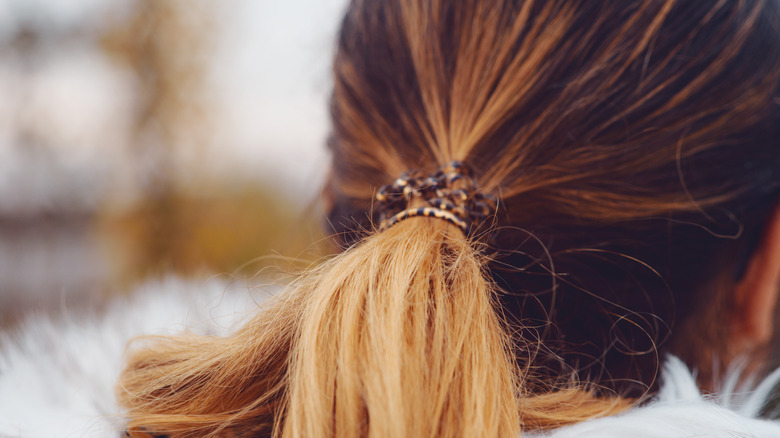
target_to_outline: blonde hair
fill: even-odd
[[[660,215],[683,225],[707,208],[752,205],[777,194],[772,168],[755,180],[741,177],[745,170],[717,165],[735,158],[761,168],[773,151],[780,54],[768,21],[778,19],[776,8],[767,2],[695,4],[675,1],[607,2],[527,1],[353,0],[343,21],[334,67],[332,169],[325,192],[330,207],[329,220],[347,250],[304,274],[239,332],[225,338],[189,336],[154,338],[133,347],[118,387],[119,401],[126,407],[129,435],[303,437],[514,436],[521,431],[551,428],[622,411],[637,400],[618,396],[608,384],[613,376],[652,384],[656,368],[639,363],[635,339],[619,354],[629,365],[612,358],[618,343],[611,337],[621,321],[643,330],[661,325],[647,314],[672,324],[674,307],[662,303],[669,287],[655,288],[632,271],[617,279],[610,275],[626,266],[605,258],[636,247],[640,255],[625,254],[621,262],[642,260],[652,275],[669,274],[671,288],[682,296],[682,278],[696,278],[713,260],[703,238],[683,227],[653,220]],[[418,216],[376,233],[371,199],[377,189],[411,168],[431,172],[453,159],[471,164],[485,192],[501,196],[504,207],[495,218],[495,246],[440,219]],[[534,318],[532,292],[540,276],[559,278],[561,284],[538,288],[553,297],[542,317]],[[570,277],[561,276],[526,247],[531,235]],[[674,230],[697,243],[689,248],[661,247]],[[558,317],[563,311],[594,323],[594,332],[578,333],[571,318]],[[590,355],[608,371],[601,377],[577,361]],[[539,320],[551,324],[537,336],[524,322]],[[765,56],[746,69],[744,59],[760,48]],[[697,168],[695,184],[680,179],[686,168]],[[684,303],[680,318],[696,307]],[[536,225],[533,236],[522,227]]]
[[[525,390],[524,379],[529,378],[529,361],[512,355],[515,346],[497,307],[495,286],[485,277],[485,261],[458,228],[443,221],[412,219],[396,225],[349,250],[303,277],[273,306],[231,338],[174,338],[161,341],[153,350],[142,350],[134,355],[121,382],[121,402],[130,407],[129,429],[162,432],[172,436],[268,434],[275,428],[279,436],[397,437],[403,436],[514,436],[524,424],[529,429],[553,427],[619,411],[628,404],[616,399],[598,399],[573,382],[561,392],[538,397]],[[535,348],[530,344],[523,349],[529,357]]]

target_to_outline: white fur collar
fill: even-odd
[[[648,404],[619,415],[593,420],[557,430],[551,433],[531,436],[555,438],[609,438],[613,437],[652,438],[689,438],[710,437],[715,438],[780,437],[780,421],[763,420],[758,417],[773,388],[780,382],[780,369],[772,373],[760,383],[749,388],[736,388],[738,372],[730,374],[718,395],[705,396],[701,394],[690,371],[679,359],[672,357],[667,360],[662,374],[663,384],[656,398]]]
[[[88,315],[64,312],[59,318],[35,316],[28,319],[16,333],[0,333],[0,437],[115,437],[122,424],[113,396],[113,388],[122,362],[122,352],[128,339],[138,334],[173,333],[187,328],[199,333],[220,334],[229,332],[256,311],[257,305],[270,292],[260,291],[250,293],[245,286],[230,286],[218,281],[194,283],[172,278],[146,285],[130,299],[116,301],[101,313]],[[603,438],[618,437],[655,438],[732,437],[780,437],[780,422],[758,419],[758,414],[771,391],[780,381],[780,369],[749,390],[737,387],[736,373],[724,382],[723,391],[717,396],[705,396],[700,393],[691,374],[680,360],[670,358],[664,368],[662,389],[654,401],[620,415],[590,421],[543,434],[528,434],[524,436],[555,438]]]

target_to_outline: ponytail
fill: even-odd
[[[321,279],[304,309],[291,363],[290,402],[284,428],[284,437],[321,436],[355,437],[364,436],[390,437],[409,436],[511,436],[518,432],[518,379],[509,352],[508,337],[495,310],[495,291],[483,276],[483,263],[458,228],[439,220],[410,220],[398,224],[371,238],[342,256]]]
[[[623,410],[628,404],[617,399],[599,399],[576,387],[535,397],[524,389],[530,376],[511,351],[524,343],[510,335],[498,309],[496,288],[486,277],[485,259],[455,225],[429,217],[404,221],[370,237],[301,278],[282,298],[231,338],[191,337],[163,338],[133,354],[119,384],[120,401],[128,410],[128,435],[163,434],[170,436],[217,436],[270,435],[287,437],[516,436],[521,429],[549,428]]]

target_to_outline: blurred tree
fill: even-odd
[[[205,194],[200,190],[205,183],[191,176],[204,165],[197,160],[211,139],[208,68],[218,27],[214,2],[191,0],[135,0],[130,13],[122,24],[111,28],[102,38],[102,47],[110,56],[129,68],[137,82],[138,97],[134,123],[133,148],[142,188],[143,199],[128,211],[104,214],[103,227],[114,240],[115,252],[126,258],[123,276],[131,281],[138,277],[169,271],[189,274],[200,271],[232,272],[242,265],[247,275],[261,266],[246,262],[275,250],[294,257],[306,253],[308,259],[325,253],[324,246],[316,247],[307,253],[310,243],[320,237],[319,225],[309,216],[296,220],[301,207],[268,189],[243,182],[210,182],[222,188]],[[192,187],[193,180],[201,184]]]
[[[21,318],[27,310],[34,307],[39,309],[84,300],[104,286],[108,274],[91,231],[95,200],[100,190],[91,187],[81,192],[83,178],[79,169],[60,157],[67,141],[62,141],[61,131],[50,121],[54,110],[42,114],[40,109],[53,107],[57,101],[48,94],[52,89],[46,69],[57,62],[51,61],[69,51],[78,51],[90,43],[93,27],[64,25],[18,1],[4,3],[3,25],[0,29],[0,93],[3,97],[0,103],[0,328],[10,325]]]
[[[141,186],[145,219],[135,231],[137,257],[157,269],[167,269],[174,266],[174,255],[190,236],[182,235],[184,218],[176,205],[177,177],[183,166],[178,160],[183,149],[190,149],[190,156],[197,156],[197,150],[204,148],[210,132],[209,126],[206,71],[217,25],[211,18],[214,3],[192,0],[135,0],[125,21],[107,31],[101,40],[103,49],[113,58],[128,68],[136,80],[137,98],[133,124],[133,155],[137,161],[133,165]]]

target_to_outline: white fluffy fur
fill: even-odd
[[[662,389],[653,402],[620,415],[594,420],[557,430],[549,435],[539,435],[557,438],[609,438],[613,437],[650,438],[691,438],[708,437],[715,438],[780,437],[780,422],[758,419],[760,411],[774,386],[780,381],[780,369],[767,377],[757,386],[736,390],[737,373],[730,375],[723,389],[717,396],[703,396],[699,390],[692,375],[685,365],[678,358],[670,358],[666,362],[662,376],[663,380]]]
[[[59,317],[34,316],[25,321],[17,332],[0,334],[0,437],[116,437],[123,424],[112,392],[122,365],[122,355],[128,340],[140,334],[173,334],[188,330],[202,334],[226,334],[257,310],[259,304],[269,293],[239,285],[229,286],[222,281],[190,282],[170,278],[143,286],[129,298],[116,300],[99,314],[86,314],[63,311]]]
[[[115,437],[121,429],[122,419],[113,397],[113,387],[122,364],[122,353],[128,340],[135,335],[173,333],[187,329],[198,333],[221,334],[229,332],[257,310],[258,304],[268,294],[262,291],[250,293],[247,287],[230,287],[219,281],[196,283],[169,279],[148,284],[130,298],[116,301],[100,314],[63,313],[59,318],[30,317],[16,333],[0,333],[0,437]],[[535,437],[565,438],[616,437],[657,438],[730,437],[780,437],[780,422],[756,419],[772,388],[780,381],[780,370],[749,390],[736,388],[736,377],[726,379],[722,393],[716,397],[706,397],[700,393],[691,374],[679,360],[672,358],[665,365],[662,388],[655,401],[617,416],[590,421]]]

